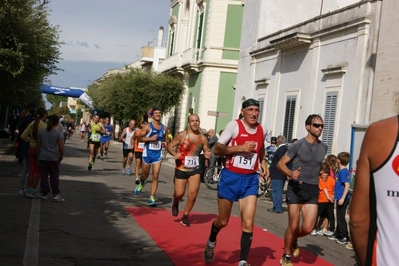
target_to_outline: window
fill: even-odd
[[[331,154],[333,143],[333,139],[335,126],[335,122],[337,107],[338,96],[338,92],[327,92],[326,98],[326,102],[324,118],[324,125],[322,137],[322,141],[328,146],[327,153],[327,154]]]
[[[293,134],[294,119],[295,115],[296,100],[297,96],[288,96],[286,102],[285,114],[284,119],[284,127],[283,134],[286,138],[286,142],[291,142]]]
[[[170,39],[170,45],[169,56],[172,56],[173,55],[174,45],[174,31],[172,31],[170,37],[171,41]]]
[[[202,39],[203,27],[204,12],[201,12],[199,16],[198,31],[197,35],[197,39],[196,48],[201,48]]]
[[[258,123],[262,124],[263,117],[264,105],[264,98],[258,98],[259,104],[259,108],[260,110],[258,118]]]

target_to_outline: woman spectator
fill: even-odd
[[[42,200],[47,200],[48,195],[50,192],[50,187],[53,195],[53,202],[64,202],[65,200],[60,196],[59,181],[59,167],[64,155],[64,138],[62,133],[57,129],[59,122],[59,117],[54,115],[48,117],[48,122],[46,130],[40,132],[37,145],[39,162],[41,174],[41,184]],[[49,185],[48,176],[50,176],[50,186]]]
[[[41,131],[46,128],[46,124],[44,121],[47,116],[47,112],[45,108],[39,107],[36,111],[35,116],[35,120],[29,124],[23,132],[21,136],[22,140],[29,143],[28,155],[29,161],[29,170],[27,184],[27,188],[25,196],[32,199],[40,199],[41,197],[36,191],[36,189],[40,180],[40,170],[37,164],[37,144],[38,136]]]

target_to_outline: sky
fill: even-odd
[[[47,77],[53,86],[86,88],[111,68],[121,68],[139,59],[141,47],[146,46],[153,46],[157,44],[159,26],[164,26],[163,46],[166,42],[170,7],[170,0],[71,0],[52,0],[48,6],[51,10],[49,18],[50,23],[59,28],[59,40],[64,43],[60,49],[62,58],[57,66],[63,70],[54,75]]]

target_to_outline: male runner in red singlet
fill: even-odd
[[[187,226],[191,226],[187,218],[195,203],[200,186],[200,174],[201,170],[199,162],[199,154],[203,149],[206,159],[210,160],[210,151],[207,137],[203,135],[200,129],[200,121],[198,115],[192,113],[188,118],[188,126],[187,130],[178,133],[172,141],[171,141],[167,147],[169,153],[175,158],[176,162],[174,185],[174,191],[172,205],[172,215],[177,217],[179,212],[178,207],[179,202],[184,195],[188,183],[188,197],[181,221],[182,225]],[[173,149],[178,145],[177,152]]]
[[[248,99],[242,103],[241,114],[243,118],[229,122],[224,130],[215,146],[214,155],[226,156],[220,179],[218,186],[218,205],[219,215],[213,223],[211,230],[203,256],[205,262],[210,263],[213,261],[217,235],[223,227],[227,226],[234,201],[238,201],[240,210],[242,235],[241,238],[241,248],[239,266],[244,266],[248,265],[247,260],[252,240],[254,219],[257,201],[257,194],[259,181],[257,171],[259,167],[259,161],[261,161],[262,175],[266,176],[270,175],[266,164],[264,140],[268,130],[257,122],[260,113],[259,102],[253,99]]]
[[[369,265],[395,265],[399,260],[399,252],[396,250],[399,245],[399,228],[398,224],[399,218],[399,116],[395,116],[372,123],[367,130],[361,148],[359,158],[357,162],[356,177],[354,186],[350,211],[350,231],[352,243],[360,266]]]

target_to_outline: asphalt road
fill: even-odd
[[[67,140],[65,156],[62,162],[60,187],[62,196],[66,201],[62,203],[45,202],[28,199],[18,195],[21,166],[15,160],[15,148],[8,140],[0,139],[0,219],[1,223],[0,230],[0,265],[38,265],[42,266],[53,265],[65,266],[96,265],[172,266],[173,264],[165,254],[138,225],[125,210],[125,206],[145,206],[149,195],[147,189],[140,195],[134,195],[134,176],[121,175],[121,144],[113,141],[110,147],[108,159],[97,161],[91,172],[87,171],[87,154],[86,143],[81,143],[76,133],[71,140]],[[354,265],[354,252],[345,249],[344,245],[339,245],[323,236],[308,236],[299,240],[299,246],[314,254],[322,257],[335,265]],[[255,224],[282,238],[287,224],[287,211],[282,214],[271,214],[266,210],[271,207],[270,201],[265,197],[259,198]],[[170,208],[173,189],[173,160],[167,159],[162,164],[159,187],[156,197],[159,208]],[[217,214],[216,192],[201,184],[200,192],[193,211]],[[238,215],[238,207],[236,203],[233,208],[233,214]]]

